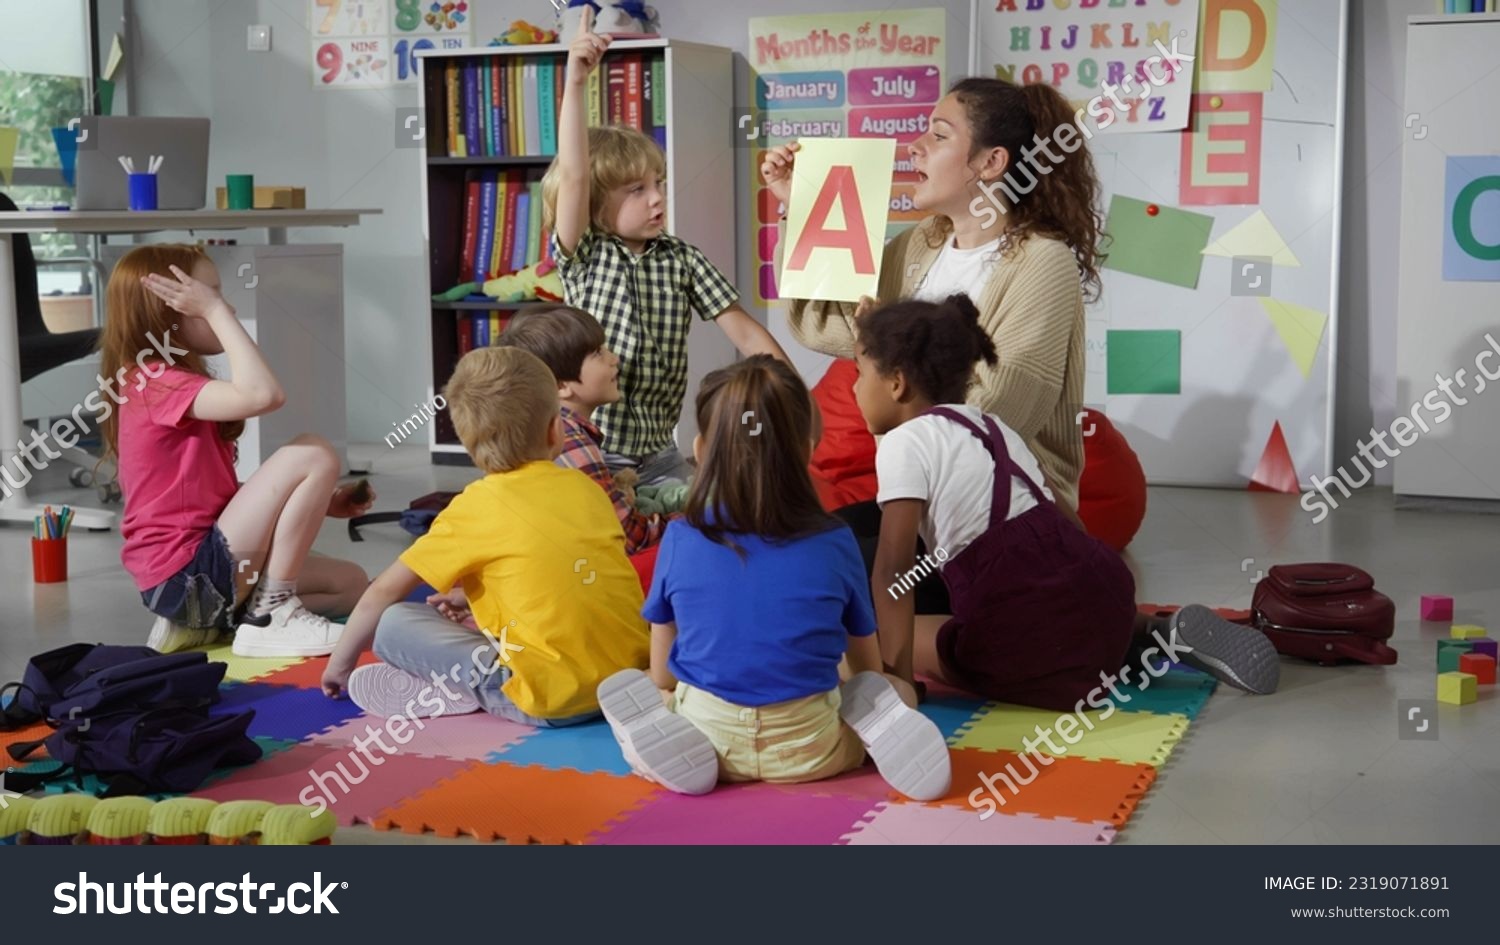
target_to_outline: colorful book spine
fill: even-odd
[[[543,228],[540,234],[540,259],[544,261],[549,261],[553,259],[551,243],[551,233],[549,229]]]
[[[555,97],[554,107],[554,126],[560,124],[561,118],[561,103],[565,87],[565,80],[566,74],[565,61],[564,57],[556,57],[553,64]]]
[[[524,119],[526,104],[523,94],[523,65],[518,61],[511,61],[510,66],[510,91],[513,108],[510,123],[510,129],[512,137],[512,155],[525,155],[524,126]]]
[[[465,155],[461,145],[462,128],[460,122],[459,68],[457,62],[449,61],[444,65],[444,81],[446,93],[447,134],[449,156],[461,157]]]
[[[590,73],[587,86],[588,123],[590,127],[603,125],[605,118],[603,104],[604,100],[603,79],[602,74],[606,69],[601,66]]]
[[[492,93],[490,81],[490,70],[486,62],[482,61],[476,63],[476,71],[479,77],[478,96],[476,107],[480,117],[480,126],[483,146],[481,150],[482,154],[488,156],[494,153],[491,146],[493,132],[492,115],[489,105]]]
[[[630,53],[625,56],[625,74],[624,121],[628,126],[639,131],[647,131],[648,127],[643,120],[644,105],[643,100],[643,63],[639,53]]]
[[[466,185],[463,240],[463,247],[460,264],[455,283],[470,282],[477,246],[479,219],[479,204],[481,193],[481,185],[477,179],[469,179]]]
[[[460,358],[474,348],[472,319],[461,313],[457,319],[457,336],[458,354]]]
[[[511,224],[505,212],[507,207],[509,190],[515,186],[512,175],[506,173],[497,175],[497,185],[495,199],[495,213],[498,238],[494,239],[489,267],[493,278],[509,272],[506,266],[507,260],[502,257],[504,234]]]
[[[498,311],[493,311],[488,314],[490,344],[498,344],[503,328],[501,316]]]
[[[488,173],[483,176],[480,194],[480,214],[476,253],[473,262],[471,281],[482,283],[489,278],[490,264],[496,232],[495,227],[496,183],[494,174]]]
[[[491,343],[490,318],[487,313],[479,312],[470,316],[473,327],[473,343],[476,348],[488,347]]]
[[[517,212],[513,224],[514,231],[513,238],[514,245],[511,260],[511,267],[514,272],[524,268],[528,263],[527,254],[527,233],[529,229],[530,193],[524,190],[519,193],[517,200]]]
[[[514,271],[510,266],[514,258],[515,246],[515,230],[514,221],[518,218],[519,208],[519,198],[524,187],[523,181],[517,176],[511,180],[507,189],[504,209],[506,225],[503,231],[503,239],[500,257],[506,272]]]
[[[504,153],[501,147],[501,134],[504,118],[500,105],[500,74],[498,58],[493,58],[485,65],[490,79],[490,93],[489,104],[491,119],[490,154],[499,156]]]
[[[605,108],[605,121],[610,125],[622,124],[624,120],[625,104],[626,66],[619,58],[606,62],[607,74],[605,80],[606,103]]]
[[[530,197],[530,211],[526,243],[526,260],[528,264],[539,261],[541,257],[541,230],[542,204],[541,185],[540,181],[533,181],[527,186]]]
[[[480,156],[483,152],[483,144],[479,105],[480,96],[479,83],[479,72],[476,61],[470,60],[464,63],[464,115],[467,156]]]
[[[539,63],[538,72],[538,94],[540,145],[540,155],[555,155],[557,150],[556,135],[556,121],[557,111],[554,81],[555,70],[552,63]]]
[[[510,96],[509,87],[510,60],[497,56],[498,64],[500,109],[502,121],[498,136],[501,155],[511,155],[515,153],[510,138],[511,125],[515,112]]]
[[[540,110],[538,106],[538,68],[535,60],[527,63],[523,72],[523,100],[525,104],[524,129],[525,139],[525,155],[541,155]]]
[[[664,57],[658,55],[651,60],[650,67],[654,90],[652,105],[651,123],[655,127],[665,128],[667,123],[666,65]]]

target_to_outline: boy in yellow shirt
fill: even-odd
[[[469,455],[486,475],[468,486],[432,523],[431,529],[370,585],[354,610],[322,677],[324,692],[333,697],[345,691],[368,714],[425,718],[480,710],[523,724],[555,728],[598,716],[597,685],[620,668],[647,666],[650,637],[640,612],[644,601],[638,578],[626,556],[622,529],[607,495],[584,473],[552,464],[562,442],[557,383],[541,360],[518,348],[476,348],[460,360],[444,392],[451,419]],[[402,602],[423,581],[443,592],[460,585],[466,605],[455,594],[441,613],[428,605]],[[373,637],[374,651],[385,663],[355,668],[356,660]],[[479,633],[460,624],[470,609]]]

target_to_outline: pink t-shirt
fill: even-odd
[[[136,374],[122,391],[128,398],[119,409],[118,447],[120,484],[125,498],[125,512],[121,528],[123,540],[122,562],[142,591],[155,587],[183,568],[194,556],[198,547],[238,489],[232,443],[220,440],[216,422],[189,418],[188,411],[208,378],[176,367],[166,368],[156,379],[144,378],[144,390],[133,389],[142,379]]]

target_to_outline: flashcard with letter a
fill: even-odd
[[[780,297],[857,302],[861,295],[875,296],[889,209],[896,141],[889,139],[849,138],[803,139],[796,156],[788,210],[787,240],[778,292]]]

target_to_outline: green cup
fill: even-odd
[[[232,210],[249,210],[254,208],[254,176],[247,174],[232,174],[226,176],[227,196],[227,209]]]

